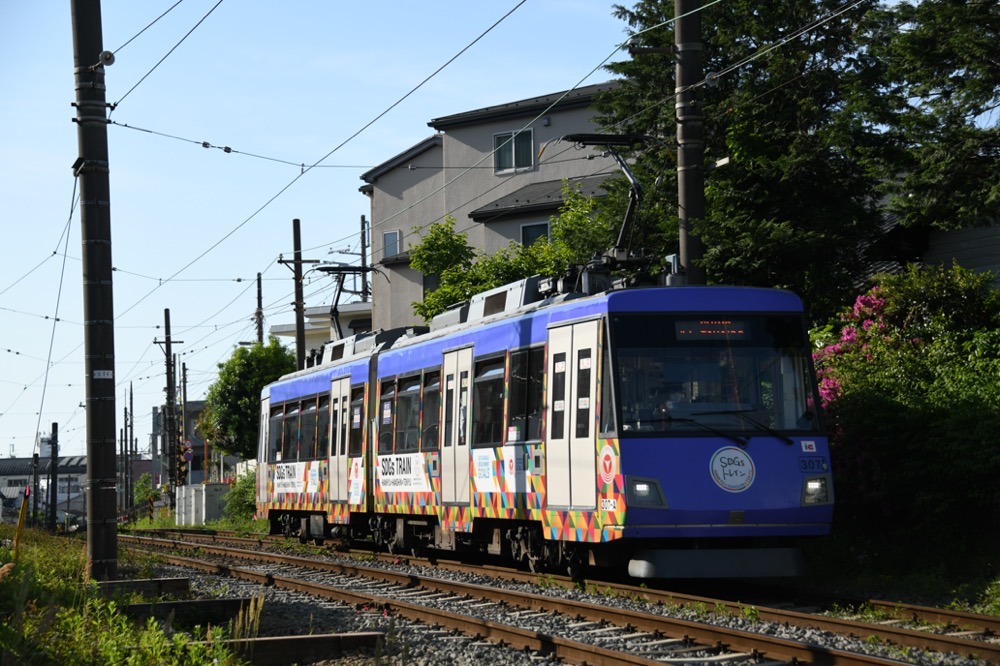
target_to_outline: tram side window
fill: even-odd
[[[289,405],[284,415],[282,425],[283,434],[282,459],[283,462],[293,462],[298,460],[298,447],[299,409],[298,405]]]
[[[420,439],[420,376],[400,379],[396,407],[396,418],[395,422],[396,440],[396,452],[402,452],[418,451]]]
[[[319,399],[317,415],[317,442],[315,458],[323,458],[330,455],[330,401],[329,396],[323,396]]]
[[[445,409],[445,428],[444,447],[451,447],[453,434],[454,422],[453,416],[455,401],[455,377],[452,373],[446,376]]]
[[[437,450],[439,440],[440,386],[440,376],[438,372],[426,373],[424,378],[423,399],[421,414],[421,450],[426,451]]]
[[[316,437],[317,409],[316,398],[310,398],[307,403],[304,401],[300,417],[299,434],[300,432],[299,453],[299,460],[310,460],[316,458]]]
[[[391,453],[393,449],[393,423],[395,392],[395,379],[382,382],[378,410],[378,453]]]
[[[467,441],[469,410],[469,371],[461,371],[459,378],[458,417],[458,429],[457,446],[467,446]]]
[[[339,455],[343,456],[347,454],[347,448],[350,437],[349,425],[350,421],[351,405],[346,397],[340,406],[340,410],[338,420],[341,430]],[[334,408],[338,407],[335,403]]]
[[[480,447],[498,446],[502,444],[504,393],[504,358],[477,362],[473,391],[473,446]]]
[[[603,368],[599,379],[601,390],[601,420],[600,433],[604,435],[617,433],[617,429],[613,395],[613,377],[611,373],[611,361],[606,336],[602,350]]]
[[[363,438],[365,414],[364,405],[364,397],[365,391],[363,386],[352,389],[351,398],[350,420],[349,455],[354,456],[361,455],[363,447]]]
[[[553,360],[552,387],[552,432],[548,435],[553,439],[563,439],[565,430],[566,399],[566,354],[562,352],[554,355]]]
[[[586,437],[590,436],[591,414],[591,404],[592,398],[590,394],[592,365],[592,349],[588,348],[579,350],[577,360],[577,387],[575,437]]]
[[[281,455],[283,408],[279,406],[271,410],[269,422],[268,437],[268,445],[267,462],[279,462],[283,459]]]
[[[508,441],[532,441],[541,439],[543,391],[543,377],[544,349],[539,348],[530,350],[520,350],[511,353],[511,365],[509,385],[508,424]]]

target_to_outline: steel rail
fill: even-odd
[[[789,610],[763,607],[693,595],[673,593],[610,583],[593,583],[593,588],[600,592],[608,592],[627,598],[674,606],[690,606],[716,610],[724,607],[732,615],[740,615],[752,608],[756,617],[765,621],[809,627],[855,637],[880,637],[888,642],[917,649],[956,654],[1000,664],[1000,644],[959,636],[933,633],[888,625],[826,616]],[[339,572],[381,577],[399,584],[433,586],[450,583],[439,579],[422,577],[412,574],[401,574],[359,565],[348,565],[287,555],[279,555],[254,551],[242,551],[245,557]],[[539,582],[541,576],[512,572],[518,575],[510,577],[527,582]],[[565,588],[573,587],[571,579],[557,581],[555,577],[546,577],[547,581],[560,582]],[[231,556],[239,550],[220,547],[217,554]],[[180,547],[186,547],[185,543],[166,539]],[[198,546],[207,552],[214,547]],[[470,571],[467,563],[461,570]]]
[[[337,573],[375,577],[403,586],[416,586],[462,596],[472,596],[513,606],[559,613],[592,621],[607,622],[634,630],[654,632],[697,642],[709,649],[714,646],[791,662],[821,664],[834,666],[898,664],[892,660],[796,642],[791,640],[684,620],[533,594],[376,569],[370,567],[318,561],[299,557],[216,547],[192,546],[206,553],[291,565]],[[244,577],[267,584],[278,584],[302,591],[330,589],[340,601],[354,604],[375,603],[385,607],[403,608],[416,613],[415,618],[424,620],[440,612],[459,619],[441,620],[441,625],[461,629],[453,623],[482,622],[472,618],[367,594],[337,590],[324,585],[278,576],[261,574],[240,568],[208,563],[203,566],[212,572]],[[556,646],[562,639],[537,634],[530,643],[526,637],[500,639],[510,644],[546,653],[547,645]],[[575,650],[572,657],[567,653],[564,658],[596,665],[594,650],[604,650],[590,645],[567,641],[577,647],[559,649]],[[622,662],[622,652],[608,651],[615,659],[605,663],[655,663],[650,661]],[[513,629],[493,624],[482,631],[495,638],[495,632]],[[169,540],[141,538],[164,545],[183,547],[187,545]],[[581,650],[588,650],[589,657],[583,657]]]

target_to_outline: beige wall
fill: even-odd
[[[456,230],[466,232],[470,246],[492,253],[521,237],[521,224],[548,220],[548,214],[539,214],[486,223],[472,222],[469,213],[533,183],[618,172],[616,163],[609,157],[586,158],[594,149],[576,149],[572,144],[555,140],[567,134],[596,131],[590,108],[551,111],[542,119],[534,120],[531,115],[456,127],[444,132],[442,146],[429,149],[414,159],[380,176],[372,185],[372,263],[389,277],[373,276],[373,327],[377,330],[425,323],[413,315],[411,303],[422,299],[423,276],[405,263],[380,264],[384,256],[383,232],[393,230],[401,231],[403,251],[421,240],[414,230],[444,219],[446,215],[454,216]],[[495,173],[492,155],[494,134],[519,131],[530,123],[533,134],[533,167],[511,172]],[[544,144],[544,151],[539,161],[538,154]]]

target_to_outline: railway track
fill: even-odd
[[[206,544],[205,539],[224,541],[232,537],[211,535],[196,543],[170,539],[138,538],[146,548],[197,549],[200,556],[212,559],[198,566],[210,571],[323,595],[340,594],[343,603],[375,605],[402,617],[418,619],[470,635],[480,636],[571,663],[649,663],[678,659],[737,663],[743,661],[783,663],[802,662],[835,664],[936,663],[926,652],[959,655],[970,663],[1000,663],[1000,645],[965,634],[950,636],[896,626],[833,618],[797,611],[750,606],[726,601],[607,583],[591,584],[589,591],[563,578],[533,576],[513,589],[430,576],[408,569],[401,571],[341,561],[330,561]],[[858,652],[829,646],[815,640],[819,633],[850,637],[862,647]],[[799,627],[812,639],[811,643],[767,634],[774,627]],[[570,590],[570,596],[526,592],[525,587],[537,590],[541,586]],[[528,574],[490,570],[485,575],[510,581]],[[883,656],[871,655],[871,647],[884,646]],[[670,616],[683,609],[689,619]],[[190,558],[183,558],[183,566],[196,566]],[[233,560],[255,564],[234,566]],[[981,635],[988,638],[991,629],[984,628]],[[553,627],[547,624],[554,618],[561,618]],[[312,582],[316,577],[333,581]],[[474,609],[486,615],[469,614]]]
[[[559,587],[565,589],[584,589],[602,595],[644,600],[651,603],[699,608],[724,609],[733,614],[742,614],[752,604],[761,619],[778,622],[802,623],[805,617],[814,618],[816,628],[843,633],[853,633],[859,621],[864,622],[862,614],[844,618],[844,622],[820,613],[824,607],[865,609],[880,619],[876,623],[887,629],[894,625],[904,629],[918,627],[921,634],[932,632],[993,643],[1000,642],[1000,617],[959,611],[903,602],[872,599],[828,600],[803,604],[786,602],[746,604],[740,602],[614,582],[600,579],[582,580],[560,575],[531,573],[500,566],[480,565],[477,569],[496,578],[510,581]],[[289,542],[287,538],[278,536],[240,537],[231,531],[175,530],[149,530],[150,534],[221,544],[232,544],[248,548],[284,548]],[[386,562],[399,562],[446,571],[465,572],[469,570],[469,562],[437,558],[401,556],[362,550],[346,550],[344,554]]]

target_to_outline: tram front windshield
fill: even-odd
[[[629,436],[650,433],[724,432],[743,433],[816,431],[820,424],[813,403],[815,394],[809,359],[809,349],[799,316],[742,314],[733,316],[626,314],[611,316],[609,333],[615,377],[620,434]]]

